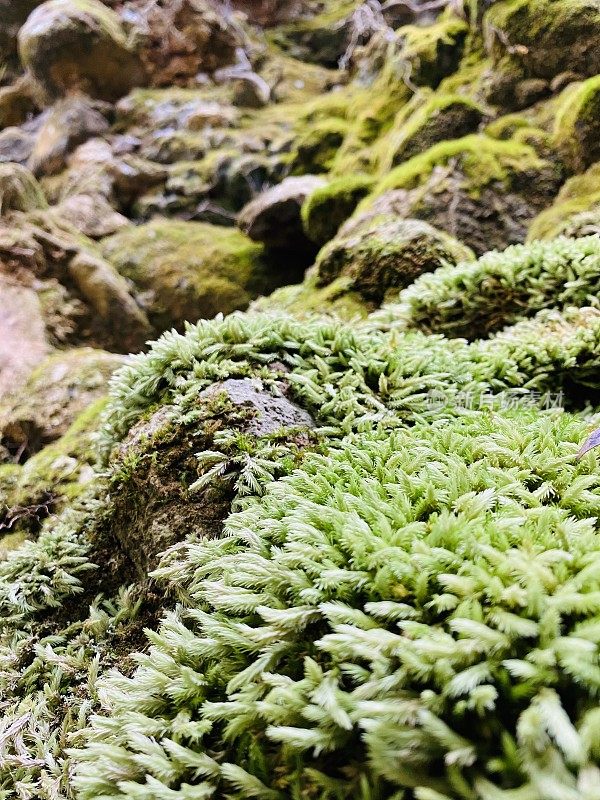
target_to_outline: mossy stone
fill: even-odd
[[[26,212],[46,209],[48,205],[41,187],[33,175],[25,166],[11,162],[6,163],[0,163],[0,214],[5,214],[10,211],[17,211]]]
[[[570,70],[583,75],[593,75],[600,72],[600,49],[597,44],[600,33],[600,8],[595,0],[505,0],[491,5],[484,18],[487,45],[496,66],[507,56],[525,71],[524,77],[532,77],[550,79],[560,72]]]
[[[105,257],[114,264],[118,271],[135,284],[139,299],[156,329],[164,330],[173,326],[181,328],[185,322],[246,308],[252,299],[261,294],[266,294],[287,281],[288,275],[285,267],[271,264],[265,259],[262,245],[254,243],[238,230],[219,227],[204,223],[162,220],[157,219],[141,226],[126,229],[103,241],[102,246]]]
[[[556,116],[554,134],[556,143],[566,161],[574,171],[583,171],[600,158],[600,74],[579,84],[576,88],[568,87],[565,91],[565,98]]]
[[[468,98],[438,92],[424,101],[414,110],[410,108],[400,111],[394,127],[385,139],[386,156],[381,166],[385,170],[395,167],[442,141],[457,139],[475,132],[485,117],[485,111],[480,105]]]
[[[144,72],[140,61],[130,45],[127,35],[117,14],[98,0],[48,0],[34,10],[19,32],[19,50],[21,61],[53,98],[77,89],[99,98],[113,101],[126,94],[132,86],[144,84]]]
[[[335,179],[326,186],[318,189],[309,196],[302,207],[302,221],[307,236],[316,244],[321,246],[333,238],[342,224],[350,217],[361,200],[368,195],[373,186],[374,179],[369,176],[360,174]]]
[[[457,70],[463,55],[463,50],[469,31],[469,27],[466,21],[452,14],[443,14],[434,24],[423,27],[411,25],[400,28],[397,35],[400,45],[398,49],[397,61],[410,65],[405,78],[411,83],[417,86],[428,86],[436,89],[440,82]]]
[[[600,164],[593,164],[584,174],[575,176],[569,179],[560,190],[553,204],[539,214],[533,221],[529,230],[528,240],[541,239],[551,239],[560,235],[575,236],[583,236],[593,232],[585,229],[592,225],[598,226],[600,222]]]
[[[525,240],[529,223],[556,195],[564,178],[564,171],[559,161],[539,156],[532,144],[519,142],[516,136],[508,141],[496,140],[481,134],[473,134],[463,138],[439,143],[395,168],[377,184],[373,193],[358,207],[365,210],[381,195],[394,190],[396,213],[402,217],[422,219],[459,238],[480,256],[492,248],[502,248]]]
[[[422,273],[433,271],[442,266],[472,260],[473,254],[471,250],[443,231],[437,230],[426,222],[400,218],[388,207],[385,196],[368,212],[364,212],[349,220],[340,230],[337,236],[322,249],[318,256],[316,266],[319,286],[325,286],[341,276],[349,278],[354,289],[366,300],[381,304],[388,290],[402,288],[410,284]]]
[[[333,119],[319,123],[296,141],[290,161],[290,172],[295,175],[318,174],[329,172],[349,130],[349,124],[343,120]]]

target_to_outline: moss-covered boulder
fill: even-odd
[[[415,86],[437,88],[443,79],[452,74],[460,64],[469,31],[469,27],[465,20],[448,12],[433,24],[428,26],[410,25],[400,28],[397,34],[396,70],[398,74],[404,74],[406,82]]]
[[[108,100],[114,100],[126,94],[130,88],[144,83],[144,73],[139,59],[133,51],[119,18],[110,8],[96,0],[48,0],[34,10],[19,32],[19,52],[23,65],[28,68],[51,96],[59,96],[75,89],[81,90],[92,96]]]
[[[274,40],[298,60],[315,63],[331,68],[336,68],[352,42],[354,28],[353,13],[360,4],[355,0],[344,0],[336,3],[327,2],[323,4],[322,13],[304,16],[278,28]]]
[[[571,178],[563,185],[553,204],[543,211],[533,221],[529,230],[528,239],[549,239],[562,235],[575,237],[587,235],[595,231],[585,230],[591,225],[597,227],[600,223],[600,164],[595,164],[584,173]]]
[[[302,220],[305,232],[311,241],[318,245],[322,246],[333,238],[341,226],[352,214],[361,200],[367,196],[373,187],[374,180],[371,176],[357,174],[343,178],[337,178],[310,194],[302,207]]]
[[[404,162],[383,178],[373,193],[375,197],[395,189],[394,204],[395,212],[401,216],[419,218],[459,238],[479,255],[489,250],[524,241],[530,221],[555,198],[563,179],[563,170],[557,162],[538,155],[532,145],[515,139],[500,141],[484,135],[471,135],[459,139],[442,142]]]
[[[313,317],[319,315],[330,315],[336,318],[351,321],[366,318],[378,307],[377,303],[367,300],[354,286],[351,278],[343,275],[325,286],[320,282],[317,267],[313,266],[307,270],[302,283],[283,287],[277,290],[267,297],[260,298],[252,304],[251,309],[262,312],[284,311],[300,318]]]
[[[552,79],[557,74],[566,70],[583,75],[594,75],[600,72],[600,54],[597,43],[600,32],[600,10],[595,0],[502,0],[491,5],[484,18],[487,45],[497,68],[501,69],[507,56],[529,77]]]
[[[77,503],[98,482],[97,467],[98,462],[95,448],[98,431],[101,427],[102,414],[106,401],[101,398],[83,410],[60,438],[42,448],[21,465],[11,463],[0,465],[0,559],[3,550],[16,548],[28,539],[38,535],[45,519],[61,512],[65,507]]]
[[[114,370],[124,362],[122,357],[92,348],[81,348],[52,354],[45,358],[33,372],[21,388],[3,398],[0,408],[0,444],[17,463],[22,463],[49,444],[62,437],[81,412],[102,396],[106,395],[108,379]]]
[[[490,252],[472,263],[463,264],[459,268],[445,267],[430,275],[424,275],[400,294],[400,301],[406,306],[406,324],[428,332],[470,339],[482,337],[546,308],[564,308],[570,306],[584,306],[594,303],[600,289],[600,239],[594,235],[579,239],[559,238],[548,241],[534,241],[529,244],[510,247],[503,252]]]
[[[555,139],[566,161],[574,171],[582,171],[600,158],[600,76],[595,76],[575,87],[569,87],[565,92],[565,97],[556,116],[555,125]]]
[[[68,196],[52,209],[51,213],[58,218],[64,220],[85,236],[94,239],[105,238],[130,224],[128,219],[122,214],[116,211],[102,194],[76,194]]]
[[[258,295],[268,293],[276,287],[289,282],[290,274],[285,264],[271,263],[265,258],[262,246],[253,242],[237,230],[218,227],[203,223],[157,220],[138,227],[127,228],[102,242],[104,256],[135,286],[138,298],[155,328],[162,331],[173,326],[181,328],[185,322],[245,308]]]
[[[113,455],[109,466],[113,476],[111,492],[113,503],[108,523],[109,535],[118,541],[123,551],[134,564],[142,581],[156,565],[160,554],[170,547],[187,538],[192,530],[199,540],[218,537],[236,494],[236,483],[244,480],[244,462],[263,449],[275,453],[286,442],[299,451],[313,442],[312,431],[314,422],[309,414],[285,397],[286,385],[280,381],[271,391],[258,380],[239,378],[215,383],[200,393],[193,413],[183,420],[177,408],[166,406],[135,425]]]
[[[423,273],[433,271],[444,265],[452,265],[473,259],[473,252],[446,233],[437,230],[427,223],[417,220],[399,218],[390,210],[385,195],[370,211],[352,218],[342,227],[335,238],[320,251],[316,265],[319,285],[324,286],[343,276],[350,280],[350,285],[366,300],[380,305],[389,291],[407,286]]]
[[[417,94],[414,100],[399,112],[391,132],[384,140],[385,154],[382,165],[385,169],[395,167],[442,141],[457,139],[475,132],[486,116],[482,107],[468,98],[457,95],[437,93],[428,98]]]
[[[309,131],[300,137],[295,144],[293,153],[290,162],[291,173],[298,175],[311,174],[320,174],[329,172],[333,165],[336,156],[349,130],[349,124],[344,120],[332,119],[313,125]]]

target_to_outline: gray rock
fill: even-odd
[[[22,165],[26,164],[33,150],[35,139],[31,134],[17,127],[10,127],[0,132],[0,163],[11,162],[18,163]]]
[[[317,189],[326,185],[327,181],[323,177],[307,175],[300,177],[291,177],[284,180],[281,184],[262,193],[243,209],[238,219],[238,227],[252,239],[263,243],[270,248],[291,249],[308,246],[309,242],[304,232],[301,217],[301,208],[307,197]]]
[[[200,400],[209,398],[224,393],[230,402],[237,406],[245,407],[253,413],[248,419],[243,426],[244,431],[257,436],[267,436],[278,432],[283,428],[298,428],[311,429],[315,427],[315,423],[310,414],[291,401],[282,396],[276,396],[265,390],[259,380],[245,379],[229,379],[221,383],[214,384],[200,394]]]
[[[71,194],[57,206],[52,209],[52,213],[66,221],[83,234],[93,239],[100,239],[113,234],[130,224],[126,217],[115,210],[101,194]]]
[[[66,165],[67,155],[79,145],[91,138],[107,132],[109,126],[105,116],[84,96],[72,96],[59,101],[44,115],[44,119],[38,132],[33,150],[29,160],[29,168],[37,175],[45,174],[49,175],[59,173]]]

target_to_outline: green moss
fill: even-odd
[[[45,447],[26,461],[24,465],[5,465],[0,467],[0,520],[6,520],[12,532],[23,534],[31,534],[37,531],[43,519],[51,513],[56,513],[82,496],[97,479],[95,471],[97,460],[95,449],[96,437],[106,405],[106,398],[101,398],[82,411],[62,437]],[[0,539],[0,549],[4,540]]]
[[[160,569],[160,580],[178,589],[182,608],[165,619],[133,676],[113,674],[103,686],[104,711],[83,734],[87,745],[77,753],[74,784],[82,800],[146,793],[149,783],[183,798],[190,785],[237,800],[250,797],[385,798],[408,796],[432,798],[468,797],[496,797],[504,792],[539,799],[538,785],[559,787],[562,796],[596,770],[597,670],[597,566],[600,548],[595,516],[600,508],[600,480],[594,455],[579,463],[574,456],[586,431],[585,423],[569,415],[517,410],[464,415],[435,426],[420,422],[408,430],[368,429],[323,454],[306,457],[301,469],[270,486],[264,498],[227,520],[227,541],[204,541],[177,553]]]
[[[426,150],[441,141],[457,139],[475,131],[484,117],[484,109],[474,101],[457,95],[448,95],[437,92],[424,102],[419,103],[419,107],[413,111],[412,103],[400,112],[393,128],[386,140],[386,156],[381,165],[384,172]]]
[[[499,117],[488,124],[484,130],[485,135],[495,139],[504,140],[510,140],[519,131],[531,128],[532,124],[531,120],[525,115],[517,113],[511,113]]]
[[[318,271],[314,268],[308,271],[303,283],[280,288],[268,297],[259,299],[252,307],[258,311],[282,311],[299,316],[330,314],[345,320],[363,318],[376,308],[376,304],[365,299],[353,286],[352,280],[345,276],[335,279],[326,286],[319,285]]]
[[[103,252],[122,275],[133,281],[139,292],[145,293],[146,310],[153,324],[161,330],[203,317],[211,317],[220,312],[228,313],[235,309],[245,308],[255,296],[268,293],[286,281],[286,269],[272,269],[265,259],[262,246],[253,242],[237,230],[224,228],[202,223],[160,220],[156,220],[138,227],[124,230],[103,241]]]
[[[444,78],[453,73],[458,67],[462,58],[463,50],[469,31],[469,26],[465,21],[449,13],[445,13],[433,24],[425,27],[417,26],[406,26],[400,29],[398,35],[402,43],[398,56],[398,61],[409,67],[405,71],[405,77],[409,82],[418,86],[429,86],[435,89]]]
[[[359,4],[356,0],[326,0],[321,4],[320,13],[301,16],[295,21],[279,26],[271,32],[269,38],[277,46],[305,61],[320,64],[335,69],[348,44],[348,33],[345,22]]]
[[[528,168],[539,168],[544,164],[531,146],[511,141],[499,141],[483,135],[473,134],[462,138],[438,143],[425,152],[415,156],[408,161],[397,167],[375,187],[375,196],[393,189],[411,189],[423,183],[436,166],[443,166],[453,159],[459,160],[461,168],[469,179],[470,189],[475,192],[480,188],[494,182],[505,183],[512,172],[521,172]]]
[[[290,161],[290,172],[295,175],[328,173],[334,162],[336,156],[349,130],[349,124],[343,121],[334,119],[318,123],[296,141]]]
[[[356,172],[375,172],[377,168],[377,151],[374,147],[379,139],[389,131],[399,110],[408,102],[412,94],[405,78],[406,67],[404,63],[398,63],[393,57],[388,57],[372,86],[348,94],[346,117],[351,123],[350,130],[333,164],[332,173],[341,176],[347,176]]]
[[[473,339],[482,337],[546,308],[577,306],[585,306],[595,302],[600,290],[600,238],[593,236],[579,239],[558,238],[550,241],[537,241],[507,248],[504,252],[490,252],[471,264],[464,264],[457,268],[445,267],[430,275],[424,275],[400,295],[400,301],[406,305],[408,325],[424,331]]]
[[[600,10],[595,0],[505,0],[492,4],[484,19],[488,46],[496,64],[504,58],[509,48],[514,48],[512,58],[524,67],[530,76],[550,79],[560,70],[570,70],[585,75],[592,75],[600,71],[600,54],[596,43],[600,32]]]
[[[600,158],[600,74],[580,84],[578,89],[567,91],[565,101],[556,115],[554,137],[557,145],[573,170],[582,171]]]
[[[571,230],[578,217],[587,213],[600,213],[600,164],[595,164],[582,175],[572,177],[563,186],[553,204],[539,215],[532,223],[529,232],[528,239],[550,239],[563,234],[572,235]]]
[[[341,225],[351,216],[360,201],[367,196],[373,185],[373,179],[369,176],[359,174],[335,179],[326,186],[313,192],[304,203],[302,210],[302,219],[305,232],[312,241],[321,246],[334,237]]]
[[[0,406],[0,443],[15,453],[21,450],[21,457],[25,458],[35,453],[43,446],[61,437],[85,408],[106,394],[108,381],[113,371],[124,363],[121,356],[92,348],[75,348],[65,351],[56,351],[44,359],[28,378],[24,385],[5,397]]]
[[[491,65],[491,61],[486,55],[480,40],[468,40],[464,55],[456,71],[444,78],[439,85],[438,90],[443,93],[450,94],[458,94],[462,97],[469,97],[474,100],[480,99],[482,95],[482,85]]]
[[[385,300],[387,292],[407,286],[420,274],[434,270],[443,265],[452,265],[473,259],[472,251],[445,232],[437,230],[426,222],[402,219],[392,211],[375,209],[372,214],[367,213],[357,216],[344,225],[336,237],[321,250],[317,258],[316,267],[320,286],[327,285],[341,276],[351,279],[351,285],[366,301],[379,304]]]

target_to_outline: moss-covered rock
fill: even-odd
[[[151,330],[148,321],[129,291],[129,286],[110,264],[100,258],[96,243],[79,233],[54,211],[38,211],[26,213],[13,212],[0,220],[0,273],[5,272],[21,287],[34,292],[46,337],[56,346],[92,345],[120,352],[128,352],[140,349],[150,336]]]
[[[81,412],[61,437],[32,455],[23,465],[0,465],[0,554],[5,546],[14,549],[28,538],[38,534],[46,517],[59,513],[67,506],[76,502],[98,481],[95,443],[106,403],[105,399],[99,399]],[[3,531],[7,531],[14,539],[6,541]]]
[[[389,291],[407,286],[423,273],[433,271],[444,265],[452,265],[473,259],[473,253],[454,238],[422,221],[400,218],[391,210],[384,195],[371,210],[352,218],[342,226],[336,237],[322,249],[318,256],[316,265],[319,285],[324,287],[343,275],[349,279],[351,287],[368,301],[380,304]]]
[[[434,24],[424,27],[413,25],[402,27],[398,33],[399,46],[396,58],[398,71],[403,72],[406,80],[413,85],[437,88],[443,79],[454,73],[461,61],[469,29],[467,21],[447,12]]]
[[[583,174],[572,177],[562,187],[553,204],[534,219],[529,230],[528,239],[549,239],[562,235],[577,237],[587,235],[584,231],[586,226],[600,223],[600,165],[594,164]]]
[[[139,300],[156,330],[164,330],[173,326],[181,328],[185,322],[245,308],[255,296],[264,294],[289,281],[290,275],[285,265],[269,263],[265,258],[262,246],[251,241],[237,230],[227,229],[202,223],[156,220],[146,224],[126,229],[103,241],[102,246],[103,253],[115,266],[121,275],[132,281],[137,291]]]
[[[428,97],[417,94],[411,103],[400,111],[392,129],[384,141],[386,153],[382,161],[382,168],[386,170],[395,167],[442,141],[457,139],[475,132],[485,117],[485,112],[481,106],[468,98],[440,93],[436,93]]]
[[[36,8],[19,32],[19,52],[23,65],[28,68],[51,96],[58,96],[77,88],[93,96],[108,100],[114,100],[127,93],[132,86],[143,84],[144,76],[140,61],[133,51],[119,17],[109,8],[97,0],[49,0]]]
[[[278,45],[300,60],[314,63],[333,68],[337,66],[352,41],[352,14],[359,4],[356,0],[342,0],[336,3],[325,2],[322,13],[305,17],[279,27],[273,36]]]
[[[309,414],[284,396],[285,384],[280,382],[272,393],[260,381],[241,378],[215,383],[199,394],[194,412],[183,420],[175,407],[164,406],[134,426],[115,452],[110,462],[112,507],[108,523],[109,535],[118,541],[143,580],[157,564],[160,553],[188,537],[192,529],[197,540],[218,537],[236,494],[235,481],[244,480],[243,468],[262,447],[280,453],[285,442],[299,451],[317,440],[310,437],[314,422]],[[199,454],[204,451],[211,455],[203,459]]]
[[[565,90],[565,98],[556,116],[554,133],[557,144],[567,162],[574,171],[582,171],[600,158],[600,75],[589,79],[576,87],[570,87]]]
[[[444,267],[431,275],[424,275],[400,295],[400,302],[406,305],[406,324],[424,331],[471,339],[482,337],[546,308],[564,308],[570,306],[585,306],[595,302],[600,288],[600,240],[595,235],[579,239],[558,238],[550,241],[534,241],[529,244],[510,247],[503,252],[489,252],[472,264],[464,264],[459,268]]]
[[[323,187],[317,189],[309,195],[302,207],[302,220],[305,231],[310,240],[321,247],[333,238],[341,226],[352,214],[361,200],[367,196],[373,187],[374,179],[369,176],[357,174],[343,178],[335,179]]]
[[[526,76],[550,79],[560,72],[567,70],[584,75],[593,75],[600,72],[600,54],[596,43],[600,34],[600,10],[595,0],[505,0],[492,4],[484,19],[488,47],[497,67],[507,56],[525,71]]]
[[[47,208],[47,203],[42,189],[31,172],[21,164],[10,163],[0,163],[0,213],[5,214],[10,211],[21,211],[26,212],[34,210]]]
[[[51,354],[35,369],[21,388],[4,398],[0,407],[0,444],[20,464],[49,444],[62,437],[81,412],[106,393],[108,380],[113,371],[124,362],[122,357],[92,348],[82,348]]]
[[[302,283],[279,288],[268,297],[258,299],[252,305],[250,309],[263,312],[284,311],[300,318],[322,315],[330,315],[345,320],[353,320],[365,318],[378,307],[377,303],[367,300],[354,288],[352,280],[345,275],[324,286],[320,284],[317,269],[314,265],[306,273]]]
[[[349,126],[347,122],[340,120],[334,119],[316,124],[305,134],[299,138],[295,144],[290,163],[291,172],[296,175],[313,174],[319,174],[329,172],[335,160],[337,154],[349,130]]]
[[[459,238],[479,255],[489,250],[524,241],[529,223],[556,195],[563,178],[560,164],[539,156],[531,145],[514,140],[499,141],[484,135],[472,135],[459,139],[442,142],[396,167],[375,189],[374,197],[395,189],[394,208],[400,216],[422,219]],[[366,199],[365,206],[373,200]]]

